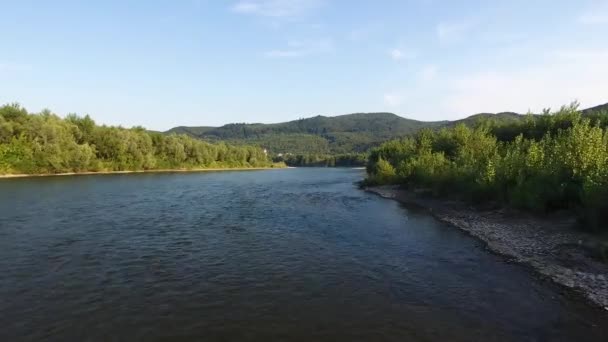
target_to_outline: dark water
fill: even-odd
[[[480,243],[422,213],[405,209],[395,202],[359,191],[351,184],[362,176],[359,170],[331,169],[299,169],[245,172],[90,176],[0,180],[0,341],[37,340],[78,341],[91,340],[139,340],[266,341],[270,340],[333,341],[505,341],[608,341],[608,314],[566,297],[552,285],[536,279],[530,272],[485,251]]]

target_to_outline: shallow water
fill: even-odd
[[[359,190],[352,183],[362,177],[361,169],[297,169],[237,172],[82,176],[0,180],[0,341],[35,340],[176,340],[265,341],[269,340],[334,341],[477,341],[608,341],[608,314],[565,296],[554,285],[536,278],[530,271],[485,251],[482,244],[424,214]]]

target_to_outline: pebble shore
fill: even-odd
[[[536,217],[523,213],[505,209],[498,210],[494,209],[484,210],[469,207],[461,202],[427,198],[395,186],[365,187],[366,191],[410,205],[415,205],[426,209],[437,219],[458,228],[483,241],[490,250],[511,260],[529,266],[539,274],[550,279],[558,284],[582,294],[593,304],[608,310],[608,264],[593,256],[592,246],[602,243],[596,236],[572,229],[573,217],[561,217],[553,219]]]

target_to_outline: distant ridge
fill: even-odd
[[[382,112],[375,113],[357,113],[328,117],[320,115],[308,118],[273,124],[251,123],[236,123],[224,125],[220,127],[198,126],[181,126],[173,128],[165,132],[183,134],[202,139],[214,141],[223,141],[240,144],[252,144],[261,146],[267,149],[272,153],[290,153],[294,154],[309,153],[320,154],[362,152],[387,140],[412,134],[423,128],[437,128],[455,125],[459,123],[472,124],[481,119],[508,120],[519,120],[526,115],[512,112],[490,113],[480,113],[472,115],[466,118],[452,121],[421,121],[405,118],[392,113]],[[582,110],[583,115],[603,110],[608,110],[608,103]]]
[[[605,104],[604,104],[592,107],[582,110],[583,115],[588,114],[592,112],[608,111],[608,103],[607,103]]]

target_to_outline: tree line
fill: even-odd
[[[387,140],[410,134],[424,127],[439,127],[447,122],[424,122],[403,118],[391,113],[358,113],[331,117],[317,116],[305,119],[273,124],[229,124],[219,127],[175,127],[169,131],[185,133],[205,140],[214,141],[219,140],[231,143],[260,145],[273,154],[330,154],[334,155],[352,153],[363,153]]]
[[[436,196],[456,196],[474,202],[492,201],[535,211],[546,212],[565,209],[575,211],[584,226],[599,229],[604,227],[608,221],[608,112],[604,111],[582,115],[578,110],[578,105],[574,103],[552,113],[547,111],[542,115],[529,115],[523,120],[506,122],[482,121],[471,127],[461,124],[451,128],[444,128],[436,131],[425,129],[418,132],[415,136],[389,141],[371,151],[367,166],[367,184],[401,184],[410,188],[423,189]]]
[[[365,166],[367,159],[367,154],[361,153],[348,153],[346,154],[339,154],[335,155],[329,154],[290,154],[286,156],[275,157],[273,161],[280,162],[284,162],[287,166],[302,167],[356,167]]]
[[[72,114],[63,119],[48,110],[37,113],[28,113],[26,109],[17,104],[9,104],[0,107],[0,174],[24,173],[31,174],[61,173],[66,172],[144,170],[165,169],[268,167],[272,165],[264,150],[254,146],[235,146],[222,143],[210,143],[182,135],[172,134],[168,135],[148,131],[141,127],[127,128],[102,125],[97,125],[91,117]]]

